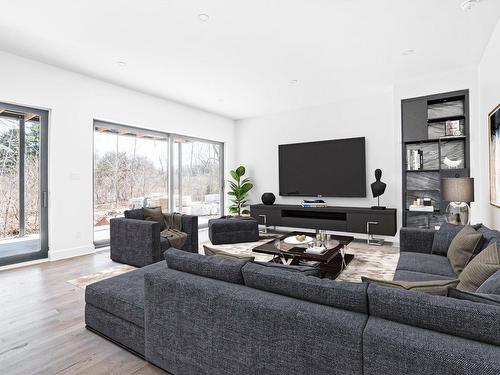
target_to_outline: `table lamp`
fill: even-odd
[[[474,178],[466,177],[458,177],[454,178],[442,178],[442,199],[449,202],[449,204],[446,211],[447,221],[452,224],[465,225],[470,223],[470,208],[469,203],[474,201]]]

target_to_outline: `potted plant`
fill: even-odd
[[[230,175],[233,179],[229,181],[230,190],[228,193],[231,203],[232,203],[229,208],[229,213],[234,214],[237,216],[247,215],[251,212],[244,207],[248,207],[248,192],[252,189],[253,185],[248,177],[247,178],[243,178],[246,172],[245,166],[239,166],[234,170],[230,170]]]

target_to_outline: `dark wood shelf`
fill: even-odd
[[[415,172],[418,173],[423,173],[428,172],[426,173],[433,172],[440,172],[440,169],[423,169],[419,170],[407,170],[404,172],[415,173]]]
[[[410,141],[404,142],[404,144],[413,144],[428,143],[444,141],[462,140],[466,140],[468,138],[465,136],[445,136],[447,137],[443,137],[432,139],[426,139]]]
[[[438,118],[428,119],[427,121],[428,125],[430,123],[437,123],[441,122],[459,120],[463,120],[465,119],[465,115],[456,115],[454,116],[450,116]]]
[[[401,100],[402,172],[402,189],[403,227],[432,228],[442,224],[445,220],[444,210],[446,202],[442,201],[441,179],[448,177],[466,177],[470,175],[470,116],[469,89]],[[420,149],[423,154],[424,169],[408,170],[407,157],[407,150],[415,150]],[[409,205],[414,198],[430,198],[434,205],[434,212],[409,211]],[[460,121],[461,136],[446,136],[446,128],[444,124],[448,121]],[[463,160],[459,168],[447,169],[443,161],[445,157],[455,160]],[[437,117],[429,119],[429,113]],[[449,106],[438,104],[450,102]],[[463,104],[459,103],[450,103],[461,100]]]
[[[413,214],[439,214],[442,212],[439,210],[435,210],[431,212],[425,211],[412,211],[408,209],[405,209],[405,213],[406,212]]]

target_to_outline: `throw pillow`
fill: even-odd
[[[500,270],[498,271],[497,271],[491,276],[478,288],[477,293],[482,293],[500,295]]]
[[[455,288],[449,288],[448,293],[448,297],[463,300],[467,300],[473,302],[486,304],[500,307],[500,296],[489,294],[471,293],[459,290]]]
[[[482,235],[469,225],[466,225],[452,240],[447,253],[447,257],[452,267],[455,274],[459,275],[472,258],[477,249],[481,246],[482,239]]]
[[[450,245],[452,241],[455,237],[464,227],[460,225],[456,225],[448,223],[443,223],[438,231],[434,234],[434,238],[432,248],[432,254],[446,256]],[[481,224],[473,225],[473,228],[477,230]]]
[[[160,232],[167,228],[166,227],[165,219],[161,210],[161,207],[149,208],[144,207],[146,208],[143,208],[144,216],[145,220],[158,222],[160,225]]]
[[[248,261],[254,261],[255,258],[250,256],[237,254],[230,253],[219,249],[211,248],[207,246],[204,245],[203,248],[204,248],[204,252],[206,256],[216,256],[220,257],[236,259]]]
[[[380,279],[374,279],[366,277],[362,277],[362,282],[373,283],[382,286],[413,291],[423,292],[428,294],[446,296],[448,293],[448,287],[456,287],[460,281],[458,279],[442,280],[418,281],[392,281]]]
[[[476,292],[479,287],[490,277],[497,271],[500,270],[500,254],[496,242],[493,241],[489,246],[473,259],[472,259],[459,276],[460,283],[458,284],[457,289],[470,292]]]

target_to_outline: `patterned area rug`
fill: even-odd
[[[336,280],[361,282],[361,277],[364,276],[389,280],[393,279],[399,256],[399,248],[393,246],[389,243],[382,246],[367,245],[367,243],[362,241],[353,241],[346,250],[346,253],[353,254],[355,257],[348,265],[344,271],[338,276]],[[256,242],[222,245],[212,245],[209,241],[200,245],[200,253],[203,253],[203,245],[240,255],[253,256],[256,261],[269,261],[273,257],[269,255],[251,252],[253,248],[265,243],[272,237],[269,235]]]
[[[338,276],[336,280],[360,282],[362,276],[391,280],[393,278],[399,257],[399,248],[393,247],[390,243],[383,246],[370,246],[361,241],[355,241],[347,247],[346,252],[355,256],[342,273]],[[231,253],[255,257],[256,261],[268,262],[273,257],[269,255],[251,252],[253,248],[267,242],[275,236],[268,235],[263,237],[257,242],[222,245],[213,245],[209,242],[201,243],[199,252],[204,255],[203,246],[204,245]],[[68,282],[82,289],[92,283],[125,273],[135,269],[136,267],[125,265],[119,265],[101,271],[70,280]]]
[[[105,269],[101,271],[80,277],[75,279],[69,280],[67,282],[80,288],[84,289],[86,286],[96,282],[102,280],[112,277],[117,276],[135,269],[137,268],[132,266],[126,265],[120,265],[111,268]]]

